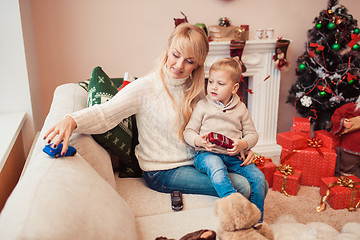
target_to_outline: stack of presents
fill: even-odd
[[[258,155],[253,162],[264,174],[270,188],[283,193],[287,196],[296,196],[301,186],[311,186],[320,187],[321,203],[317,210],[318,211],[324,210],[326,201],[333,209],[341,209],[346,208],[350,210],[354,210],[359,207],[360,181],[356,176],[340,177],[335,177],[335,170],[337,154],[335,150],[339,145],[339,138],[335,137],[329,132],[325,130],[314,131],[314,137],[311,137],[310,122],[308,118],[299,118],[295,117],[290,131],[279,133],[277,137],[277,143],[282,146],[281,160],[279,166],[275,165],[270,158]]]

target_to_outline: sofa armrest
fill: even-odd
[[[46,130],[66,114],[86,107],[86,91],[76,84],[64,84],[56,89],[52,105],[26,170],[12,193],[8,199],[0,216],[0,239],[137,239],[133,211],[114,188],[115,184],[111,184],[114,179],[110,157],[105,150],[96,143],[90,135],[74,134],[71,139],[71,144],[78,148],[78,154],[72,157],[60,158],[52,158],[41,151],[45,144],[42,138]]]

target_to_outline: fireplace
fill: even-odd
[[[247,71],[243,74],[248,82],[248,86],[253,92],[253,94],[248,93],[247,98],[247,106],[254,122],[256,128],[259,135],[259,140],[253,151],[264,156],[271,158],[276,165],[280,163],[281,146],[276,143],[278,114],[280,79],[280,71],[274,68],[272,59],[274,54],[276,40],[247,40],[241,60],[246,64]],[[206,79],[208,76],[208,72],[211,64],[221,57],[229,57],[230,53],[229,41],[225,42],[210,42],[210,48],[208,56],[205,63],[205,67]]]

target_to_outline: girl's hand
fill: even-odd
[[[65,155],[69,145],[69,141],[72,134],[77,125],[74,119],[69,116],[66,116],[61,120],[57,122],[54,126],[47,131],[44,137],[44,141],[46,139],[48,144],[53,143],[53,147],[55,148],[57,147],[59,143],[63,142],[63,146],[61,154],[62,156]]]
[[[227,149],[227,152],[230,156],[239,155],[240,152],[246,149],[247,149],[248,145],[247,141],[242,139],[235,139],[233,144],[233,148]]]
[[[347,128],[351,128],[354,124],[352,121],[346,118],[345,117],[343,124],[344,127]]]
[[[245,158],[245,152],[243,151],[240,152],[241,160],[242,158],[243,162],[240,166],[246,166],[250,164],[251,164],[255,157],[255,155],[253,151],[251,150],[249,150],[246,159]]]
[[[206,149],[206,151],[210,151],[211,152],[213,147],[217,145],[211,143],[207,141],[207,135],[202,135],[204,136],[198,136],[195,140],[195,146],[200,147],[202,147]]]

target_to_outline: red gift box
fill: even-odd
[[[269,185],[269,188],[271,188],[273,184],[273,176],[276,169],[276,165],[274,164],[270,158],[267,158],[259,155],[257,156],[256,157],[254,161],[253,159],[253,162],[263,173]]]
[[[303,132],[310,132],[310,122],[308,118],[306,118],[294,117],[293,120],[292,130],[298,132],[296,131]]]
[[[291,149],[291,150],[295,149],[299,149],[306,148],[308,144],[307,141],[307,139],[303,136],[297,133],[288,131],[287,132],[279,133],[277,135],[277,144],[281,145],[284,148]]]
[[[299,130],[295,127],[291,127],[291,132],[295,132],[300,135],[301,135],[306,138],[310,138],[311,136],[311,132],[309,131],[305,131]]]
[[[340,139],[339,137],[335,137],[333,134],[328,131],[324,130],[317,130],[319,131],[315,131],[315,138],[318,139],[322,140],[322,145],[325,147],[333,149],[339,147],[340,143]]]
[[[275,191],[284,192],[286,196],[287,195],[291,195],[296,196],[298,192],[300,187],[300,183],[302,176],[302,172],[299,170],[293,169],[293,174],[289,175],[282,174],[279,170],[276,170],[274,174],[273,181],[273,185],[272,189]]]
[[[282,149],[281,160],[281,164],[287,164],[293,167],[298,170],[302,171],[302,176],[300,182],[301,185],[314,186],[320,186],[321,178],[326,177],[333,177],[335,172],[336,159],[337,155],[335,150],[323,147],[317,148],[309,147],[304,149],[298,150],[292,150],[284,148]]]
[[[350,211],[349,207],[355,207],[360,199],[360,194],[358,189],[349,190],[352,188],[347,187],[346,183],[350,178],[353,182],[353,186],[360,188],[360,179],[355,176],[348,176],[347,179],[343,177],[338,177],[340,178],[335,177],[323,178],[321,179],[320,190],[320,194],[322,197],[326,196],[327,191],[329,185],[329,192],[328,197],[326,197],[327,203],[334,209],[341,209],[348,208]],[[353,200],[351,196],[354,190]]]

